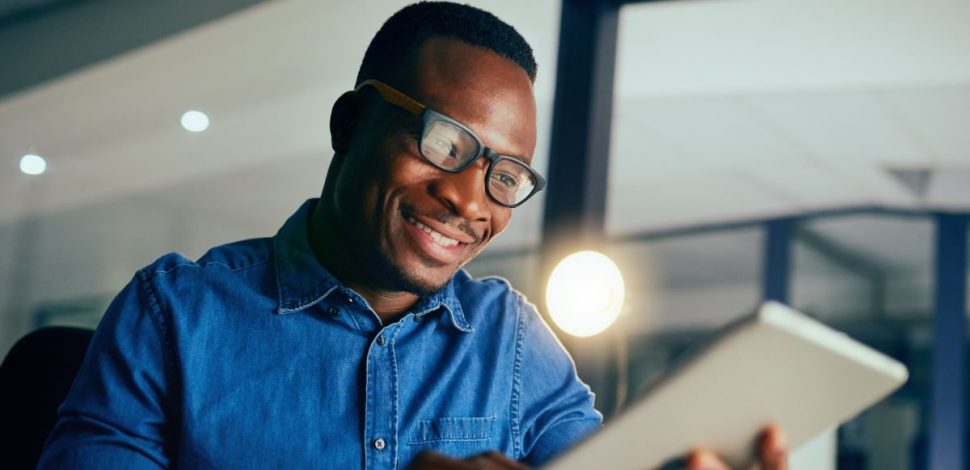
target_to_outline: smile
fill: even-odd
[[[459,244],[458,240],[448,237],[434,230],[411,217],[407,217],[407,221],[428,234],[435,243],[443,247],[453,247]]]

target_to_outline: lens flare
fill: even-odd
[[[624,303],[625,289],[622,275],[616,264],[604,254],[593,251],[580,251],[565,258],[556,266],[551,275],[546,290],[546,301],[552,319],[561,329],[574,336],[587,337],[595,335],[605,330],[617,319]]]

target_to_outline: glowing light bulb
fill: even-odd
[[[20,160],[19,167],[22,172],[29,175],[39,175],[45,172],[47,167],[47,164],[45,160],[42,156],[34,154],[25,154]]]
[[[551,275],[546,290],[546,301],[552,319],[561,329],[574,336],[586,337],[595,335],[605,330],[617,319],[624,302],[625,288],[622,275],[616,264],[604,254],[593,251],[580,251],[565,258],[556,266]]]
[[[195,110],[191,110],[184,113],[181,118],[181,125],[187,130],[194,132],[201,132],[207,129],[209,125],[209,118],[205,113]]]

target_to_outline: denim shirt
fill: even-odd
[[[462,270],[439,292],[421,300],[398,321],[384,325],[362,296],[341,284],[318,263],[307,241],[307,223],[316,201],[310,199],[285,224],[275,237],[243,241],[214,248],[195,263],[172,253],[141,270],[112,303],[99,326],[42,457],[40,468],[297,468],[403,468],[424,448],[461,458],[493,449],[530,464],[540,465],[600,426],[602,417],[593,407],[593,393],[577,378],[573,362],[531,304],[501,279],[474,280]]]

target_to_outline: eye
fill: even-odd
[[[509,173],[505,172],[497,172],[492,178],[496,178],[499,183],[506,189],[514,191],[519,185],[518,179],[513,175]]]
[[[444,138],[436,137],[430,143],[433,150],[437,153],[443,156],[446,156],[450,158],[456,158],[456,149],[452,142]]]

